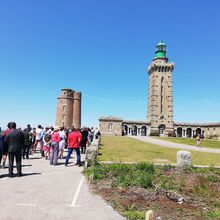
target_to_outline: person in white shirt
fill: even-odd
[[[43,130],[41,126],[42,125],[38,125],[38,128],[36,130],[36,134],[34,148],[34,154],[36,151],[37,147],[40,147],[40,149],[42,144],[41,133]]]
[[[59,149],[59,158],[62,159],[63,158],[63,154],[65,146],[66,146],[66,138],[67,140],[66,134],[63,127],[61,127],[59,132],[60,136]]]

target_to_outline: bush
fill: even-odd
[[[149,135],[150,136],[159,136],[159,132],[157,131],[151,131]]]
[[[146,173],[143,172],[139,174],[138,182],[138,186],[142,187],[143,188],[153,187],[152,186],[152,176]]]
[[[153,174],[155,171],[155,169],[154,164],[150,163],[143,162],[139,162],[139,163],[135,165],[137,171],[138,170],[145,171],[145,172]]]
[[[144,220],[145,218],[145,212],[143,211],[125,211],[121,214],[124,216],[129,220]]]
[[[212,139],[216,140],[220,137],[217,135],[207,135],[206,138],[208,139]]]
[[[168,135],[168,137],[176,137],[176,133],[173,131],[174,132],[169,132]]]

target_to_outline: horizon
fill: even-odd
[[[82,126],[97,127],[99,117],[110,115],[120,117],[125,120],[147,120],[147,97],[148,79],[147,68],[154,56],[156,44],[162,39],[166,44],[169,62],[174,62],[173,82],[174,122],[191,123],[220,123],[220,114],[218,110],[220,106],[219,89],[218,57],[220,32],[217,28],[220,17],[218,10],[220,2],[213,0],[211,5],[205,1],[192,1],[188,0],[178,3],[173,0],[165,4],[162,0],[147,2],[143,1],[137,2],[123,0],[119,2],[115,0],[104,2],[97,0],[91,2],[87,0],[82,2],[69,0],[55,3],[51,0],[37,2],[33,1],[22,0],[20,1],[0,2],[0,25],[2,32],[0,39],[0,69],[2,96],[0,112],[0,128],[5,129],[9,121],[15,121],[18,127],[26,127],[26,124],[47,126],[54,125],[57,105],[57,99],[62,88],[68,88],[82,92]]]

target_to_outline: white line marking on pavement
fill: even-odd
[[[36,204],[27,204],[23,203],[25,204],[15,204],[18,206],[36,206]]]
[[[79,207],[81,206],[76,206],[76,202],[78,198],[80,191],[84,178],[83,176],[81,180],[82,181],[80,181],[76,191],[73,198],[72,202],[70,206],[73,207]]]

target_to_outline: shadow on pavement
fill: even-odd
[[[23,173],[21,177],[23,177],[33,175],[40,175],[43,173]],[[10,177],[9,176],[8,174],[2,174],[1,176],[0,174],[0,178]],[[18,177],[17,174],[13,174],[13,178],[16,177]]]
[[[0,178],[3,178],[8,177],[8,174],[2,174],[1,176],[0,174]]]
[[[41,159],[41,157],[30,157],[29,160],[36,159]]]
[[[22,177],[24,176],[37,175],[41,175],[43,173],[39,173],[33,172],[35,173],[24,173],[23,172]]]

